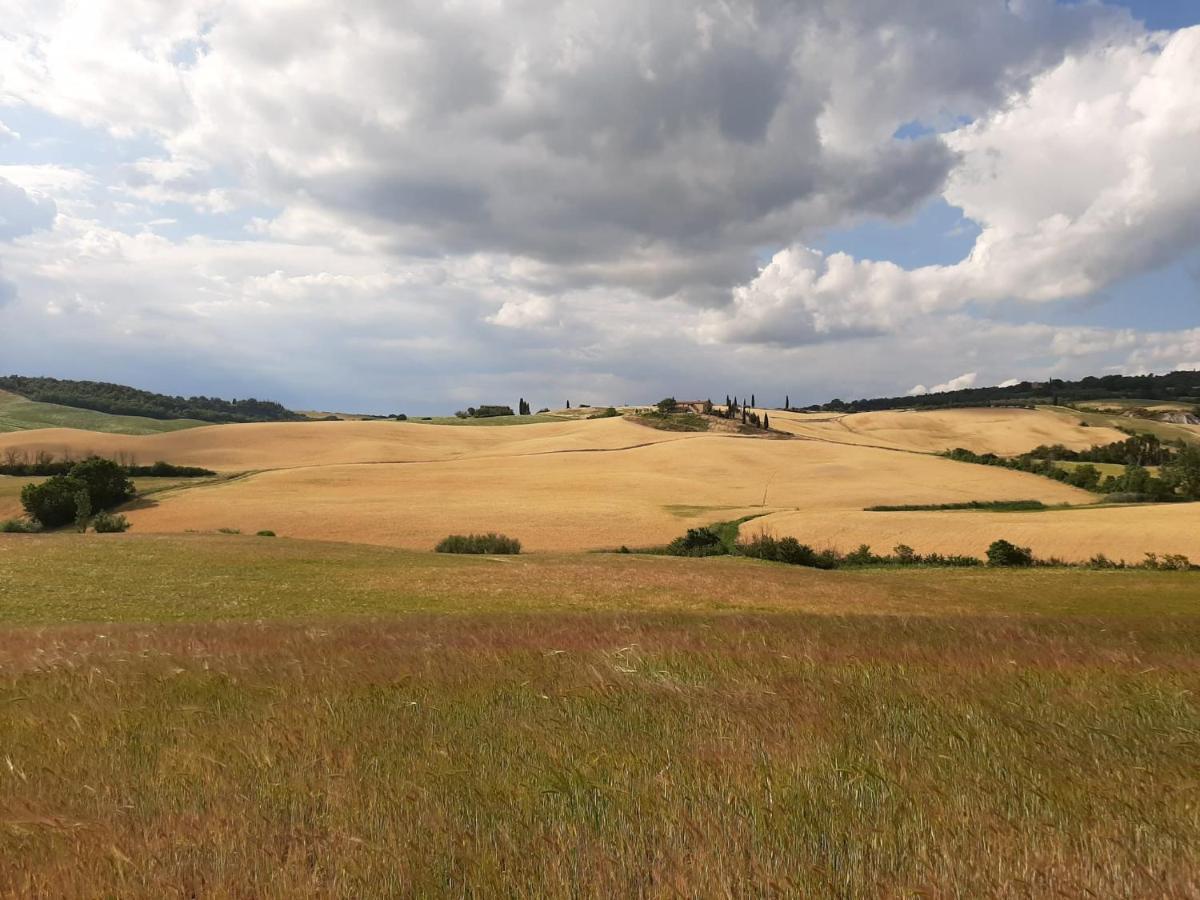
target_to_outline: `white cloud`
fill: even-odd
[[[913,319],[977,302],[1049,302],[1082,296],[1177,257],[1200,244],[1200,180],[1194,167],[1200,148],[1200,27],[1175,32],[1161,45],[1145,34],[1119,45],[1102,45],[1036,78],[1027,94],[1013,99],[1007,108],[947,136],[947,143],[960,155],[944,196],[983,228],[969,256],[958,264],[913,269],[836,254],[827,257],[797,245],[779,252],[754,280],[735,290],[730,308],[709,316],[702,333],[707,337],[735,341],[797,343],[841,334],[897,330]],[[1074,354],[1079,348],[1064,342],[1061,352]]]
[[[944,383],[928,388],[921,383],[908,390],[908,396],[915,396],[948,392],[974,387],[978,378],[978,373],[973,372],[963,374]]]
[[[898,378],[930,384],[968,368],[983,384],[1017,370],[1031,377],[1183,364],[1200,358],[1194,334],[1017,324],[1001,305],[1047,303],[1087,293],[1178,256],[1200,235],[1199,29],[1152,37],[1116,7],[1036,1],[969,3],[958,0],[746,0],[467,3],[196,0],[174,4],[13,0],[0,41],[0,105],[18,103],[122,137],[92,164],[1,166],[12,199],[15,243],[4,246],[3,327],[31,335],[11,357],[41,371],[85,359],[121,370],[128,365],[237,371],[254,384],[371,385],[390,406],[399,385],[433,399],[505,384],[528,395],[530,384],[578,399],[600,384],[616,402],[666,394],[698,382],[715,392],[756,385],[795,397],[895,391]],[[981,230],[973,252],[958,264],[915,268],[809,249],[828,228],[905,214],[936,195],[959,207]],[[895,129],[913,120],[935,125],[973,121],[941,137],[894,140]]]

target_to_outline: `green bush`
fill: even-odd
[[[91,521],[92,527],[96,533],[122,533],[128,531],[131,525],[124,515],[110,513],[105,511],[98,514]]]
[[[82,492],[87,494],[88,488],[86,483],[70,475],[56,475],[39,484],[30,484],[23,487],[21,494],[21,502],[26,514],[46,528],[52,529],[62,527],[75,521],[77,512],[77,496]]]
[[[686,534],[672,541],[666,549],[667,555],[694,557],[701,557],[721,555],[729,553],[718,532],[710,527],[688,529]]]
[[[517,554],[521,553],[521,544],[519,540],[500,534],[490,532],[485,534],[451,535],[441,540],[435,547],[435,552],[444,553],[488,555]]]
[[[602,411],[588,416],[588,419],[601,419],[619,417],[620,413],[613,407],[608,407]]]
[[[987,549],[988,565],[998,567],[1025,567],[1032,566],[1034,562],[1032,551],[1028,548],[1019,547],[1005,540],[1001,539],[993,542]]]
[[[37,533],[41,531],[42,527],[40,523],[33,520],[10,519],[0,521],[0,533]]]
[[[135,491],[125,468],[112,460],[95,457],[91,457],[76,464],[69,473],[71,477],[78,479],[86,484],[91,505],[92,511],[99,511],[117,506],[131,499],[134,495]]]
[[[256,536],[265,537],[275,537],[276,533],[272,530],[261,530],[256,532]]]

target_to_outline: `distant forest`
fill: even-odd
[[[807,410],[833,412],[859,412],[909,408],[935,408],[997,405],[1068,404],[1105,399],[1127,399],[1200,403],[1200,371],[1178,371],[1163,375],[1111,375],[1099,377],[1090,376],[1076,381],[1057,379],[1041,382],[1024,381],[1007,387],[972,388],[925,395],[855,400],[848,402],[838,399],[825,404],[809,406]]]
[[[105,413],[163,419],[193,419],[216,423],[232,423],[298,421],[305,418],[276,402],[253,399],[229,400],[201,396],[191,397],[169,396],[111,383],[0,375],[0,389],[36,401],[92,410]]]

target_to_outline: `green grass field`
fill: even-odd
[[[1192,444],[1200,443],[1200,429],[1146,419],[1125,417],[1120,415],[1086,410],[1077,410],[1065,407],[1045,407],[1074,417],[1090,426],[1105,426],[1145,434],[1152,434],[1164,441],[1182,440]]]
[[[1102,477],[1109,476],[1120,477],[1124,472],[1126,466],[1116,463],[1090,463],[1100,472]],[[1073,471],[1080,466],[1089,464],[1089,463],[1066,461],[1056,461],[1056,465],[1060,468],[1069,471]],[[1147,466],[1147,470],[1157,478],[1160,471],[1160,466]]]
[[[244,536],[70,535],[0,537],[0,895],[60,896],[942,896],[1193,896],[1199,888],[1200,590],[1187,573],[949,570],[822,572],[728,558],[699,560],[594,554],[472,558]]]
[[[162,420],[135,416],[122,416],[54,404],[32,401],[7,392],[0,391],[0,432],[6,432],[47,428],[71,428],[98,432],[137,435],[159,433],[209,425],[213,423],[187,419]]]

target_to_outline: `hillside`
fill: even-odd
[[[1053,379],[1043,382],[1023,381],[1014,385],[972,388],[923,395],[864,399],[847,402],[838,399],[806,408],[813,411],[832,412],[857,412],[900,409],[975,406],[987,406],[995,404],[1019,404],[1023,405],[1076,403],[1127,399],[1200,405],[1200,371],[1177,371],[1163,375],[1123,375],[1091,376],[1075,381]]]
[[[992,410],[985,428],[976,409],[901,416],[898,426],[875,429],[796,415],[786,422],[812,420],[809,433],[787,440],[762,440],[734,435],[657,431],[623,419],[569,421],[509,428],[472,428],[380,421],[249,424],[134,437],[58,429],[0,435],[0,449],[96,451],[249,474],[223,483],[170,490],[126,510],[136,533],[271,529],[288,536],[424,549],[451,532],[495,530],[518,536],[533,552],[661,545],[690,527],[752,515],[766,516],[743,526],[746,534],[762,528],[819,546],[835,545],[846,551],[865,541],[883,552],[902,542],[923,551],[979,553],[997,537],[1020,539],[1042,555],[1080,559],[1099,552],[1134,561],[1147,552],[1179,552],[1200,560],[1200,504],[1055,510],[1029,514],[969,512],[866,513],[864,507],[882,504],[932,504],[982,500],[1036,499],[1049,504],[1091,505],[1094,495],[1038,476],[931,456],[945,440],[985,448],[1005,439],[1021,451],[1046,441],[1108,437],[1101,428],[1087,429],[1049,410]]]
[[[31,400],[0,390],[0,432],[52,429],[74,429],[85,432],[133,435],[147,435],[188,429],[212,424],[198,419],[160,419],[137,416],[118,415],[86,409]]]
[[[111,383],[11,375],[0,377],[0,389],[36,401],[118,415],[160,419],[190,419],[213,423],[238,423],[272,421],[301,421],[304,417],[274,402],[254,399],[232,400],[201,396],[191,397],[170,396]]]

